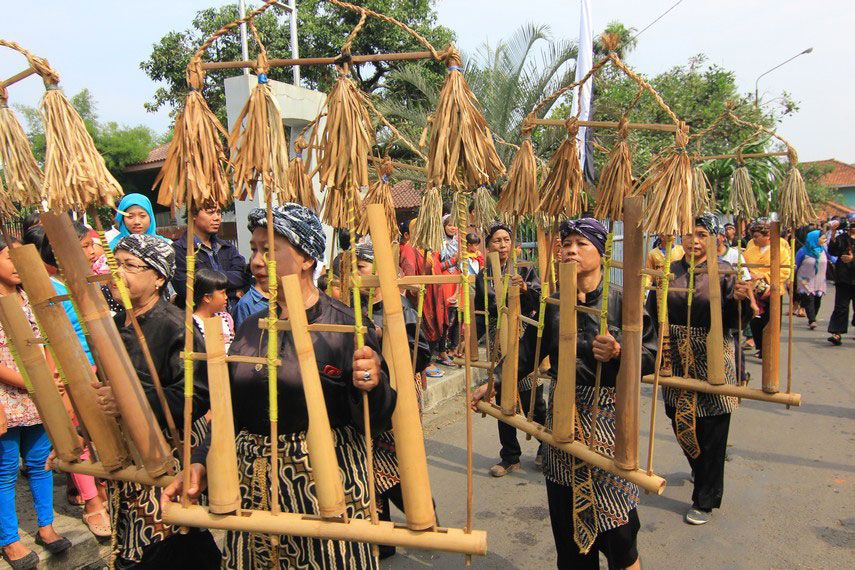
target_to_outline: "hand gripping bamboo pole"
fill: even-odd
[[[639,410],[640,402],[641,354],[643,320],[642,297],[642,288],[643,280],[641,272],[644,261],[644,241],[640,226],[643,206],[643,198],[638,196],[624,198],[623,283],[622,312],[621,316],[622,328],[620,367],[616,383],[615,406],[616,423],[615,428],[614,462],[621,469],[633,470],[638,467]]]
[[[211,413],[211,444],[206,460],[208,487],[208,500],[210,512],[217,514],[228,514],[236,512],[240,507],[241,502],[237,462],[231,393],[221,317],[204,318],[204,325]]]
[[[70,419],[53,379],[53,375],[48,366],[43,352],[21,307],[16,295],[0,296],[0,323],[9,340],[9,347],[24,381],[28,392],[35,404],[57,456],[64,461],[73,462],[78,461],[83,450],[80,439]]]
[[[402,306],[396,277],[397,271],[392,262],[391,241],[382,205],[372,204],[367,209],[370,232],[375,250],[375,257],[384,305],[385,335],[391,335],[392,361],[396,376],[402,380],[397,387],[397,402],[392,419],[393,430],[400,471],[401,485],[408,527],[412,530],[426,530],[436,525],[426,458],[423,429],[419,417],[417,397],[414,384],[405,380],[413,377]]]
[[[770,224],[770,277],[771,281],[769,311],[769,319],[763,331],[762,352],[762,390],[767,393],[772,394],[779,392],[780,358],[781,308],[781,286],[780,223],[773,220]]]
[[[41,216],[41,221],[49,238],[56,257],[62,267],[67,286],[71,295],[75,300],[79,318],[89,331],[88,341],[92,350],[97,354],[101,377],[105,379],[111,388],[127,434],[140,455],[146,469],[153,478],[171,472],[174,468],[174,459],[145,393],[98,284],[87,281],[92,269],[80,247],[69,216],[65,213],[44,212]]]
[[[507,342],[507,350],[502,368],[502,379],[500,404],[503,415],[512,415],[516,413],[518,394],[518,373],[520,310],[520,289],[518,285],[509,287],[507,314],[507,328],[506,332]]]
[[[559,326],[559,344],[557,380],[553,400],[553,414],[552,433],[556,442],[563,443],[573,442],[575,438],[576,355],[577,349],[577,316],[575,308],[577,293],[577,263],[573,261],[559,264],[560,305]]]
[[[69,394],[76,407],[79,421],[84,425],[94,444],[101,462],[108,471],[114,471],[126,466],[130,461],[129,451],[122,438],[117,422],[104,414],[97,400],[97,395],[91,384],[97,380],[74,330],[62,306],[52,300],[57,295],[42,261],[33,244],[10,249],[10,254],[27,293],[41,330],[49,342],[53,356],[68,382]]]
[[[706,260],[707,264],[710,314],[710,329],[706,337],[707,359],[707,380],[710,384],[717,385],[725,384],[724,353],[724,342],[722,316],[721,288],[719,274],[717,246],[716,236],[709,236],[706,245]]]
[[[300,369],[307,408],[309,423],[306,437],[310,464],[321,516],[325,518],[342,517],[345,513],[345,497],[330,424],[319,375],[312,341],[310,337],[302,292],[297,275],[286,275],[280,279],[291,325],[291,332]]]

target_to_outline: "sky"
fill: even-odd
[[[703,52],[710,62],[735,72],[741,92],[753,92],[756,77],[810,46],[815,49],[760,80],[760,96],[771,100],[785,90],[801,105],[798,113],[783,120],[778,132],[794,144],[802,161],[834,158],[855,164],[855,41],[855,0],[685,0],[639,37],[639,46],[626,58],[631,67],[650,76],[686,62],[692,56]],[[153,43],[169,31],[186,29],[198,9],[228,3],[221,0],[151,0],[131,2],[101,0],[69,1],[43,0],[39,2],[14,2],[14,8],[5,7],[0,24],[0,38],[14,40],[47,59],[61,73],[61,84],[70,95],[87,86],[96,98],[100,119],[129,125],[144,124],[162,134],[170,124],[167,110],[150,114],[142,107],[157,87],[138,66],[150,54]],[[580,0],[437,0],[438,21],[456,31],[459,47],[465,52],[475,52],[484,42],[497,43],[527,22],[549,24],[553,38],[578,38]],[[641,30],[677,0],[592,0],[595,32],[614,19]],[[10,103],[36,105],[43,89],[38,79],[29,78],[10,89]],[[25,68],[24,60],[5,49],[0,56],[0,76],[7,77]]]

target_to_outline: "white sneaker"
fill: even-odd
[[[687,512],[684,518],[685,522],[689,524],[696,525],[702,525],[708,523],[711,519],[711,513],[700,510],[692,507]]]

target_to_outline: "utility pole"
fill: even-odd
[[[759,80],[764,76],[768,74],[802,55],[808,54],[812,53],[813,49],[814,48],[810,47],[795,55],[758,76],[755,82],[755,109],[759,109]]]

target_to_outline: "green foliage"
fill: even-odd
[[[835,189],[826,185],[822,181],[822,177],[826,174],[834,170],[834,166],[827,164],[810,163],[812,164],[799,164],[798,167],[802,174],[811,203],[815,205],[820,205],[830,201],[840,202],[840,193]]]
[[[221,27],[238,18],[236,2],[198,12],[187,30],[169,32],[154,45],[151,55],[139,65],[151,79],[163,83],[146,107],[151,112],[165,106],[175,112],[182,104],[187,91],[185,71],[192,55],[204,41]],[[338,55],[344,40],[359,20],[358,15],[318,0],[301,0],[298,6],[298,46],[302,57],[324,57]],[[453,32],[437,24],[432,0],[367,0],[359,4],[402,21],[427,37],[436,48],[440,49],[453,39]],[[369,17],[363,29],[353,43],[352,54],[369,54],[423,50],[420,44],[403,30]],[[271,59],[291,57],[288,19],[274,6],[253,21]],[[364,91],[371,92],[383,87],[385,78],[390,71],[402,68],[404,63],[383,63],[354,66],[353,74]],[[236,70],[211,71],[206,74],[205,96],[212,110],[225,122],[225,98],[223,84],[224,78],[236,75]],[[209,50],[205,59],[220,61],[241,59],[240,33],[236,29],[218,39]],[[301,77],[309,87],[327,91],[335,78],[331,66],[302,66]],[[292,68],[270,68],[268,75],[273,80],[292,82]],[[416,64],[441,78],[442,64],[430,62]],[[257,57],[257,47],[250,34],[249,59]]]

